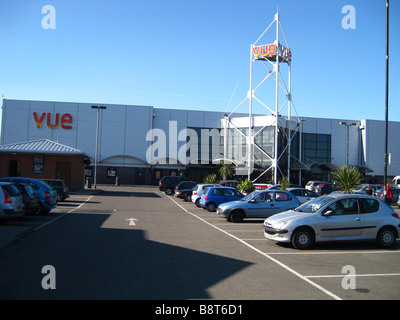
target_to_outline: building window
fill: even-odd
[[[331,135],[327,134],[323,134],[303,133],[302,136],[303,141],[302,142],[303,149],[302,151],[303,161],[310,161],[318,163],[331,163]]]
[[[33,168],[34,173],[37,174],[43,174],[44,172],[44,156],[42,155],[34,155]]]

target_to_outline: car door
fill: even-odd
[[[339,199],[323,210],[325,214],[330,210],[330,214],[326,216],[321,215],[318,227],[321,238],[348,238],[360,236],[363,230],[364,224],[364,217],[360,212],[357,198],[346,198],[344,199]]]
[[[274,199],[275,212],[278,213],[283,212],[290,209],[293,209],[298,206],[297,199],[295,204],[293,197],[288,193],[284,191],[275,190],[274,194],[275,198]]]
[[[223,189],[224,191],[224,202],[236,201],[237,200],[241,198],[239,196],[238,198],[238,193],[236,193],[234,189]]]
[[[209,200],[215,203],[217,207],[220,204],[225,202],[225,197],[223,188],[214,188],[212,194],[212,196]]]
[[[247,216],[250,217],[268,217],[276,213],[276,208],[274,198],[274,192],[270,191],[266,191],[268,192],[263,192],[259,193],[256,197],[249,201],[247,205]]]

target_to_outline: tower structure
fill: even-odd
[[[230,114],[225,115],[224,124],[224,159],[230,159],[228,154],[229,142],[229,129],[234,128],[246,143],[246,155],[238,159],[231,159],[236,164],[240,171],[238,174],[247,175],[249,180],[254,168],[255,161],[254,153],[262,154],[264,159],[261,174],[254,178],[253,183],[268,171],[273,170],[273,180],[276,185],[278,178],[278,172],[284,175],[279,166],[283,155],[287,154],[287,176],[290,177],[291,157],[291,141],[298,130],[301,122],[294,107],[291,91],[291,72],[292,52],[288,43],[277,11],[273,20],[256,41],[250,45],[250,87],[246,97]],[[241,124],[234,117],[235,112],[248,100],[248,116],[246,125],[244,127],[242,118]],[[269,129],[271,141],[267,149],[263,143],[256,142],[258,138],[264,131]],[[254,113],[256,104],[261,106],[263,118],[261,122],[255,127]],[[297,119],[292,120],[292,110],[294,110]],[[285,141],[284,146],[281,141]]]

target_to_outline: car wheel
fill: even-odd
[[[217,206],[213,203],[211,202],[207,204],[206,207],[209,212],[211,212],[215,211],[216,207]]]
[[[196,199],[196,200],[195,202],[196,206],[200,208],[201,207],[200,203],[200,199]]]
[[[294,231],[293,235],[292,236],[292,244],[296,249],[300,249],[303,250],[311,248],[314,243],[315,239],[315,238],[314,234],[312,230],[308,228],[303,227]]]
[[[166,188],[165,190],[165,194],[168,195],[172,195],[173,193],[173,189],[171,188]]]
[[[378,232],[377,237],[376,239],[379,246],[383,248],[388,248],[394,245],[394,244],[396,240],[396,233],[394,229],[390,227],[384,227]]]
[[[237,210],[233,211],[230,215],[230,219],[229,219],[231,222],[238,223],[243,221],[244,217],[244,215],[242,211]]]

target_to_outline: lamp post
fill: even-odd
[[[343,121],[338,123],[341,125],[345,125],[346,127],[346,164],[348,167],[349,163],[349,127],[351,126],[355,126],[358,124],[353,122],[346,124],[348,123]]]
[[[104,106],[91,106],[92,109],[97,109],[97,116],[96,135],[96,139],[95,158],[95,163],[94,182],[94,188],[96,188],[97,184],[97,172],[98,154],[98,146],[99,128],[99,113],[101,109],[106,109],[106,107]]]
[[[386,62],[386,66],[385,97],[385,127],[384,162],[384,183],[385,187],[384,189],[385,201],[386,199],[386,186],[387,180],[388,158],[388,118],[389,96],[389,0],[386,0],[386,54],[385,58]]]

